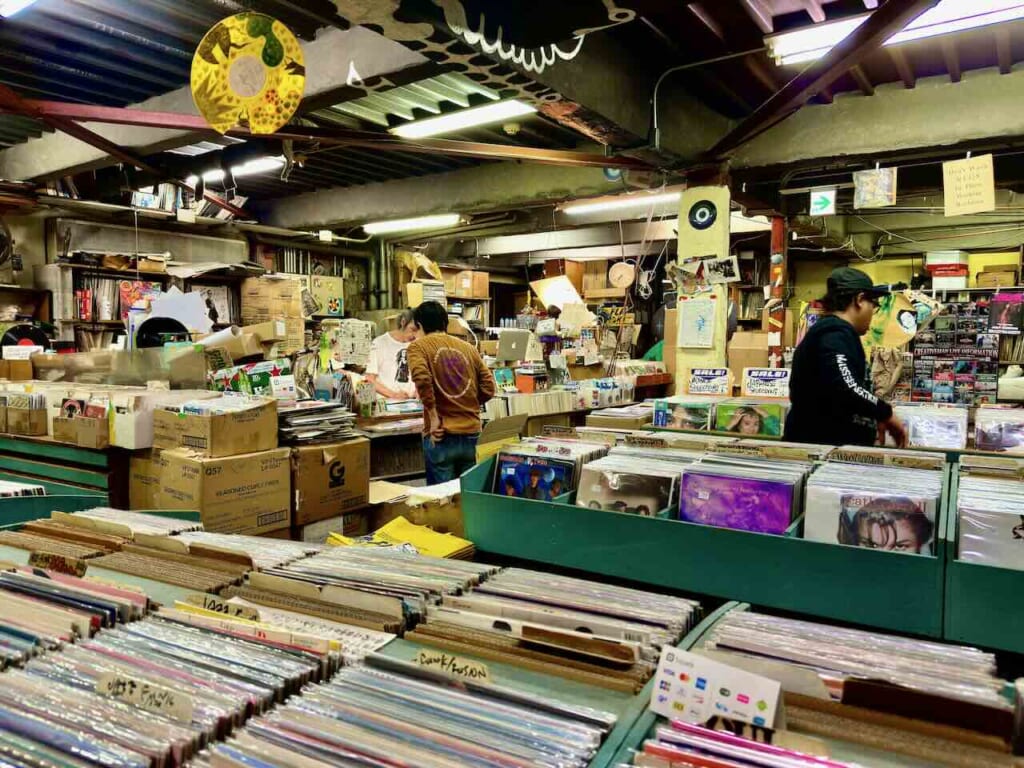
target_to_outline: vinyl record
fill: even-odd
[[[244,121],[254,134],[271,134],[286,125],[295,113],[302,99],[305,85],[304,53],[293,33],[282,23],[266,15],[255,13],[241,13],[222,20],[205,35],[194,55],[191,73],[191,91],[200,113],[216,132],[225,133]]]
[[[41,329],[29,324],[19,324],[9,327],[0,339],[0,346],[37,346],[48,347],[50,343],[49,337]]]
[[[147,348],[162,347],[169,340],[188,340],[190,336],[187,328],[180,321],[170,318],[159,317],[148,319],[141,324],[136,333],[135,348]]]
[[[692,205],[688,214],[688,221],[693,228],[699,230],[705,230],[711,227],[715,223],[718,213],[717,208],[713,202],[709,200],[700,200]]]

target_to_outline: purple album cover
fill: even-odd
[[[688,522],[762,533],[783,534],[792,523],[794,484],[781,481],[756,479],[685,470],[682,477],[680,511],[680,519]]]

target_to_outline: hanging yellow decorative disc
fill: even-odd
[[[191,72],[191,91],[200,113],[213,129],[223,134],[240,124],[247,123],[251,133],[272,134],[287,124],[298,108],[304,92],[305,72],[303,52],[295,36],[285,25],[269,16],[256,13],[241,13],[220,21],[204,37],[194,55]]]

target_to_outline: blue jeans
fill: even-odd
[[[479,434],[467,435],[446,434],[443,439],[434,444],[429,437],[423,437],[423,448],[425,460],[427,485],[434,485],[450,481],[458,477],[476,464],[476,450]]]

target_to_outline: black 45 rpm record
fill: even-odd
[[[48,347],[50,343],[50,339],[45,332],[35,326],[27,324],[14,325],[7,329],[0,338],[0,346],[7,346],[28,345]]]
[[[705,230],[711,227],[715,223],[718,213],[716,205],[711,200],[700,200],[692,205],[688,214],[688,221],[693,228],[699,230]]]

